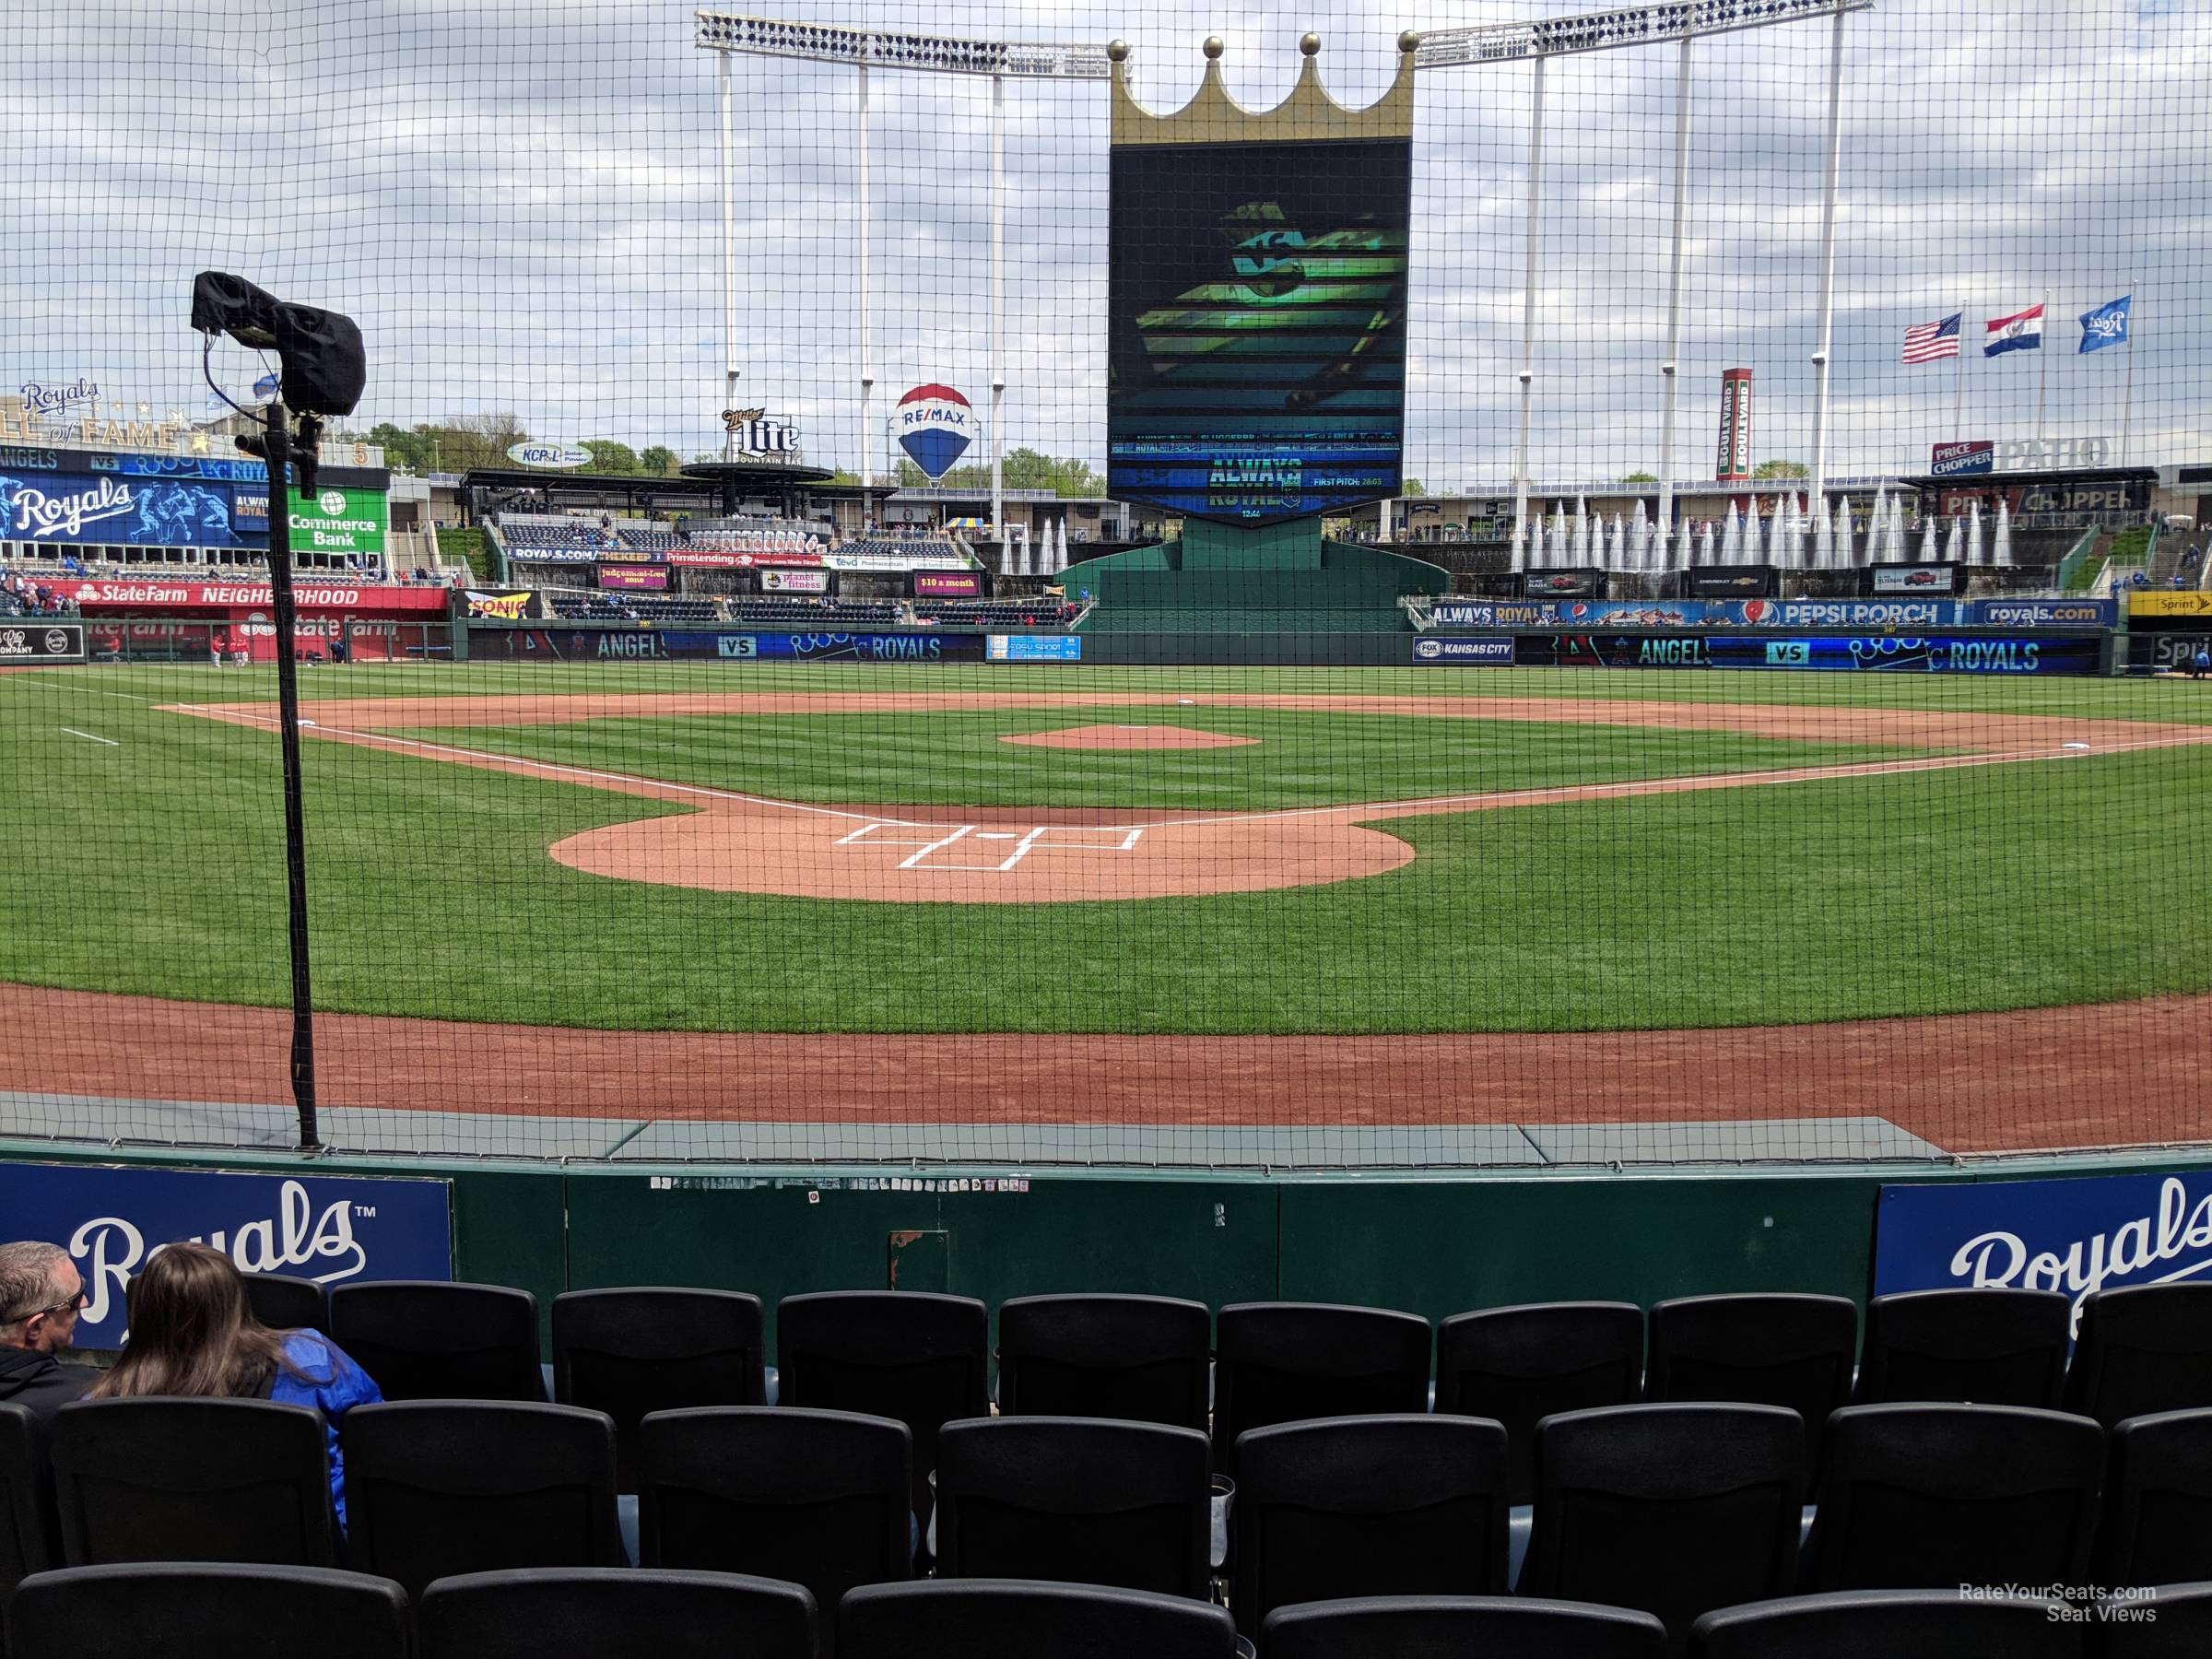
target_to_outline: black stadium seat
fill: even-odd
[[[1239,1439],[1238,1487],[1232,1510],[1235,1606],[1241,1630],[1253,1636],[1274,1608],[1300,1601],[1384,1595],[1486,1595],[1507,1591],[1508,1524],[1505,1430],[1495,1421],[1450,1416],[1393,1415],[1309,1420],[1254,1430]]]
[[[1549,1417],[1539,1426],[1536,1442],[1535,1510],[1529,1547],[1517,1589],[1523,1594],[1640,1608],[1657,1614],[1678,1646],[1693,1618],[1711,1609],[1778,1595],[1790,1588],[1795,1568],[1805,1483],[1803,1428],[1794,1412],[1766,1406],[1674,1404],[1594,1409]]]
[[[2095,1582],[2103,1585],[2134,1586],[2188,1582],[2212,1571],[2212,1408],[2131,1418],[2110,1430],[2094,1570]]]
[[[640,1542],[641,1565],[700,1571],[747,1571],[805,1585],[817,1598],[826,1653],[833,1644],[836,1608],[844,1592],[857,1585],[905,1579],[911,1574],[914,1537],[911,1509],[911,1438],[897,1420],[850,1413],[780,1406],[700,1409],[653,1414],[640,1430]]]
[[[1980,1600],[1963,1599],[1954,1587],[1947,1593],[1923,1590],[1854,1591],[1789,1598],[1715,1611],[1700,1618],[1693,1630],[1692,1659],[2078,1659],[2084,1650],[2084,1628],[2053,1614],[2056,1604],[2029,1596]]]
[[[1233,1659],[1238,1640],[1228,1611],[1199,1600],[1091,1585],[977,1579],[863,1586],[847,1594],[840,1610],[841,1651],[845,1659]]]
[[[1963,1583],[2080,1584],[2086,1571],[2104,1457],[2103,1434],[2093,1420],[2054,1411],[2006,1406],[1910,1404],[1847,1407],[1831,1416],[1803,1575],[1806,1590],[1952,1588]]]
[[[974,1418],[944,1425],[939,1437],[936,1494],[937,1570],[940,1577],[1022,1578],[1094,1583],[1204,1598],[1208,1589],[1211,1524],[1208,1441],[1197,1430],[1088,1418]]]
[[[526,1291],[500,1287],[436,1281],[386,1281],[341,1285],[332,1290],[329,1335],[373,1378],[387,1401],[464,1399],[542,1402],[546,1395],[539,1361],[536,1300]]]
[[[2212,1283],[2172,1283],[2094,1291],[2082,1301],[2077,1347],[2068,1376],[2066,1408],[2096,1418],[2109,1428],[2132,1417],[2212,1406]]]
[[[398,1585],[371,1575],[319,1568],[212,1563],[134,1563],[53,1571],[24,1582],[6,1608],[11,1655],[77,1659],[258,1659],[286,1653],[312,1653],[314,1659],[409,1659],[407,1601]]]
[[[2151,1596],[2128,1600],[2110,1608],[2090,1625],[2089,1659],[2202,1659],[2212,1651],[2212,1581],[2160,1585]]]
[[[1009,1300],[998,1308],[998,1405],[1007,1414],[1113,1418],[1206,1430],[1209,1405],[1211,1313],[1204,1303],[1160,1297],[1113,1295],[1047,1295]]]
[[[1218,1318],[1214,1441],[1216,1467],[1233,1475],[1236,1438],[1247,1430],[1280,1422],[1374,1413],[1419,1413],[1427,1409],[1431,1339],[1428,1321],[1407,1312],[1337,1304],[1257,1302],[1224,1306]]]
[[[1642,1309],[1627,1302],[1584,1301],[1512,1306],[1447,1317],[1437,1328],[1436,1412],[1494,1418],[1507,1429],[1509,1489],[1512,1503],[1526,1503],[1533,1493],[1533,1446],[1535,1425],[1542,1418],[1560,1412],[1636,1403],[1641,1399],[1645,1327]]]
[[[355,1566],[393,1578],[415,1594],[433,1580],[455,1574],[525,1567],[621,1566],[623,1560],[614,1492],[612,1423],[604,1414],[555,1405],[465,1401],[413,1401],[361,1406],[347,1414],[345,1425],[348,1558]]]
[[[44,1571],[54,1564],[56,1552],[51,1477],[47,1464],[45,1433],[29,1407],[0,1402],[0,1604],[4,1604],[18,1581],[30,1574]]]
[[[608,1659],[626,1653],[654,1659],[817,1659],[817,1609],[812,1596],[799,1585],[751,1576],[612,1568],[492,1571],[443,1578],[432,1583],[418,1600],[417,1659]]]
[[[854,1291],[801,1295],[782,1299],[776,1312],[781,1404],[892,1418],[907,1425],[912,1439],[913,1507],[926,1516],[928,1472],[935,1467],[937,1430],[945,1421],[984,1415],[989,1409],[987,1310],[974,1299],[924,1293]]]
[[[312,1567],[335,1565],[335,1536],[324,1429],[320,1414],[304,1406],[243,1399],[140,1397],[76,1402],[61,1407],[52,1425],[51,1453],[65,1559],[70,1567],[152,1560],[209,1560]]]
[[[616,1425],[618,1488],[634,1492],[637,1425],[651,1412],[702,1406],[759,1405],[765,1402],[761,1303],[753,1296],[727,1291],[666,1288],[576,1290],[555,1298],[550,1314],[557,1401],[606,1412]]]
[[[1665,1628],[1649,1613],[1580,1603],[1503,1596],[1385,1596],[1307,1602],[1282,1607],[1270,1614],[1263,1626],[1260,1652],[1269,1659],[1658,1659],[1665,1651]]]
[[[277,1330],[310,1328],[327,1332],[329,1317],[328,1295],[324,1285],[312,1278],[276,1274],[247,1274],[242,1276],[249,1307],[261,1324]]]
[[[1857,1307],[1846,1298],[1806,1294],[1751,1293],[1684,1298],[1660,1301],[1650,1310],[1646,1398],[1653,1402],[1731,1402],[1781,1406],[1798,1412],[1806,1430],[1808,1468],[1817,1462],[1821,1430],[1829,1413],[1848,1402],[1857,1339]]]
[[[1956,1402],[2056,1408],[2061,1404],[2072,1316],[2071,1302],[2060,1292],[1994,1288],[1958,1288],[1874,1297],[1867,1305],[1865,1339],[1855,1398],[1858,1404]]]

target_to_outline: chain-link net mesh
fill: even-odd
[[[16,17],[0,156],[0,1135],[289,1147],[310,1094],[328,1146],[510,1156],[1359,1166],[1927,1158],[2206,1139],[2212,949],[2202,823],[2212,783],[2206,288],[2212,23],[2184,5],[1836,6],[1768,0],[1570,15],[870,3],[777,22],[657,4],[65,6]],[[193,311],[204,270],[359,323],[368,381],[357,405],[328,390],[333,335],[307,316]],[[278,657],[297,662],[305,959],[290,952]],[[322,407],[319,466],[286,491],[236,441]],[[270,583],[273,529],[297,571],[292,629]]]

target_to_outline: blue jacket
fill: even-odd
[[[339,1430],[343,1415],[356,1406],[382,1402],[379,1385],[354,1361],[318,1330],[304,1328],[285,1333],[284,1355],[304,1376],[278,1367],[268,1397],[277,1403],[305,1406],[320,1410],[324,1419],[331,1491],[338,1525],[345,1526],[344,1469]]]

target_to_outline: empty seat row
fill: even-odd
[[[945,1424],[932,1472],[939,1576],[1073,1580],[1204,1599],[1225,1564],[1238,1624],[1253,1634],[1275,1608],[1305,1600],[1377,1594],[1532,1594],[1648,1610],[1678,1634],[1707,1609],[1805,1590],[1935,1588],[1968,1584],[2157,1584],[2212,1576],[2212,1409],[2131,1420],[2107,1437],[2093,1420],[2037,1408],[1923,1405],[1843,1407],[1834,1417],[1818,1481],[1809,1483],[1800,1422],[1777,1406],[1679,1404],[1603,1408],[1548,1417],[1536,1432],[1536,1491],[1524,1566],[1512,1576],[1505,1430],[1489,1419],[1421,1414],[1342,1417],[1256,1429],[1242,1437],[1224,1564],[1217,1559],[1207,1441],[1196,1430],[1111,1419],[986,1417]],[[251,1400],[139,1398],[75,1403],[53,1418],[50,1464],[61,1547],[44,1547],[36,1516],[22,1523],[12,1553],[27,1571],[138,1560],[217,1559],[362,1568],[416,1590],[453,1573],[515,1568],[622,1565],[611,1421],[601,1413],[545,1404],[446,1401],[360,1406],[343,1420],[348,1524],[342,1537],[332,1518],[319,1418],[310,1409]],[[653,1414],[640,1433],[638,1559],[647,1567],[741,1571],[804,1584],[826,1608],[853,1586],[910,1577],[916,1554],[912,1442],[902,1424],[860,1414],[756,1406]],[[27,1410],[0,1406],[0,1490],[36,1495],[46,1488]],[[1818,1500],[1800,1559],[1806,1499]]]
[[[321,1659],[585,1659],[634,1652],[664,1659],[818,1659],[818,1606],[803,1588],[762,1579],[713,1573],[500,1572],[452,1577],[429,1586],[412,1605],[398,1585],[372,1576],[320,1569],[139,1566],[59,1571],[25,1583],[7,1613],[5,1651],[15,1659],[65,1653],[81,1659],[234,1659],[241,1653],[288,1652],[306,1641]],[[2065,1606],[2033,1597],[1975,1601],[1950,1594],[1866,1593],[1777,1600],[1710,1612],[1677,1648],[1702,1659],[2174,1659],[2212,1650],[2212,1584],[2172,1585],[2132,1609],[2147,1617],[2074,1619]],[[1081,1585],[984,1580],[874,1586],[850,1592],[838,1609],[846,1659],[1224,1659],[1248,1652],[1222,1610],[1203,1603]],[[1461,1653],[1490,1659],[1660,1659],[1671,1644],[1649,1615],[1584,1604],[1471,1597],[1379,1598],[1300,1603],[1272,1615],[1259,1641],[1263,1659],[1411,1659]]]
[[[1215,1316],[1201,1303],[1139,1295],[1016,1298],[999,1308],[997,1407],[1007,1414],[1112,1417],[1211,1430],[1216,1467],[1233,1475],[1237,1438],[1251,1428],[1309,1418],[1431,1409],[1442,1413],[1492,1418],[1506,1425],[1513,1500],[1527,1500],[1534,1426],[1547,1414],[1641,1401],[1718,1400],[1786,1406],[1804,1420],[1809,1464],[1830,1413],[1841,1405],[1937,1400],[2069,1409],[2106,1424],[2160,1411],[2212,1406],[2212,1285],[2171,1284],[2098,1292],[2083,1302],[2079,1345],[2068,1366],[2071,1303],[2058,1293],[1991,1289],[1929,1291],[1873,1300],[1861,1359],[1854,1304],[1833,1296],[1750,1295],[1676,1299],[1644,1311],[1617,1301],[1542,1304],[1463,1313],[1441,1323],[1384,1310],[1295,1303],[1230,1304]],[[933,1466],[936,1426],[991,1406],[987,1309],[973,1299],[904,1292],[825,1292],[784,1298],[775,1312],[782,1402],[889,1416],[909,1425],[921,1470]],[[556,1398],[613,1416],[626,1479],[637,1424],[648,1411],[762,1401],[765,1328],[759,1299],[735,1292],[641,1288],[570,1292],[555,1300],[552,1322]],[[518,1289],[417,1282],[341,1286],[327,1300],[312,1282],[255,1276],[246,1283],[264,1323],[285,1328],[321,1322],[391,1398],[541,1398],[535,1300]]]

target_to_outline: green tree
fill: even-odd
[[[641,471],[650,476],[665,477],[674,475],[677,470],[677,455],[665,446],[653,444],[639,452],[638,464]]]
[[[1637,471],[1624,475],[1620,481],[1626,483],[1654,483],[1658,481],[1656,475],[1648,471]]]
[[[1406,477],[1401,480],[1400,499],[1425,497],[1428,493],[1422,481],[1417,478]]]
[[[1772,459],[1760,462],[1755,468],[1752,476],[1759,479],[1781,479],[1806,478],[1810,477],[1809,467],[1804,463],[1787,460]]]
[[[639,470],[639,456],[629,445],[615,441],[591,440],[581,445],[593,455],[592,470],[599,473],[623,475],[636,474]]]

